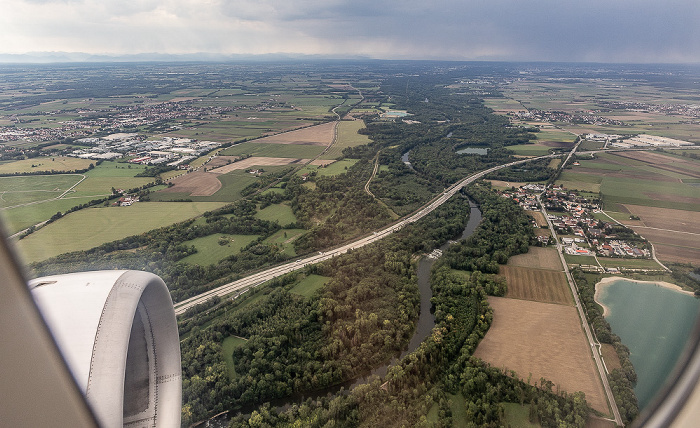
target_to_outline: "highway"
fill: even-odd
[[[265,282],[288,273],[304,268],[305,266],[321,262],[379,240],[409,224],[419,220],[437,208],[458,192],[461,188],[490,173],[500,169],[529,162],[534,160],[562,156],[558,154],[520,160],[493,167],[471,175],[454,184],[417,211],[382,229],[344,245],[274,267],[265,270],[226,284],[175,304],[175,315],[180,315],[192,307],[205,302],[215,297],[223,297],[235,293],[240,293]]]

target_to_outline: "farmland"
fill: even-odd
[[[220,203],[160,203],[152,202],[135,204],[129,207],[89,208],[64,216],[61,220],[48,225],[17,243],[17,248],[27,261],[37,261],[70,251],[86,250],[101,244],[188,219],[224,205]]]
[[[506,298],[490,297],[489,304],[494,308],[494,319],[490,329],[479,345],[474,355],[488,362],[493,366],[514,370],[520,378],[538,380],[542,377],[553,382],[556,387],[569,393],[583,391],[589,404],[595,409],[606,414],[609,412],[604,392],[593,362],[587,342],[582,330],[576,308],[569,306]]]
[[[555,248],[532,247],[532,245],[527,253],[511,257],[508,261],[508,266],[529,267],[539,269],[545,269],[557,271],[562,271],[561,261]]]
[[[534,301],[567,305],[572,305],[572,300],[571,293],[565,278],[564,272],[513,266],[500,266],[500,273],[506,277],[508,289],[506,297],[516,299],[530,300]]]

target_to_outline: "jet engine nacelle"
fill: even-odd
[[[29,287],[78,385],[103,427],[180,427],[181,403],[181,369],[178,330],[171,297],[165,284],[157,275],[139,271],[95,271],[52,276],[30,280]]]

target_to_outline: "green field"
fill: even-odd
[[[331,279],[328,277],[313,274],[306,277],[293,286],[289,291],[307,298],[311,296],[317,290],[324,286],[323,285]]]
[[[290,206],[286,204],[273,204],[257,212],[255,217],[260,219],[274,222],[278,222],[282,226],[284,226],[297,221],[296,217],[294,215]]]
[[[165,192],[159,192],[148,195],[152,201],[167,201],[190,200],[196,202],[232,202],[242,198],[241,191],[251,184],[261,179],[242,170],[235,170],[228,173],[219,175],[217,179],[222,183],[222,187],[217,192],[210,196],[190,196],[189,193]],[[264,166],[266,173],[276,173],[290,167],[287,166]]]
[[[229,378],[232,380],[236,379],[237,375],[235,371],[235,364],[232,356],[234,349],[239,347],[243,345],[248,340],[235,336],[229,336],[223,340],[222,345],[222,349],[224,360],[226,364],[229,374]]]
[[[521,405],[517,403],[500,403],[504,408],[504,417],[506,426],[525,428],[536,428],[541,426],[538,424],[534,424],[529,421],[529,417],[530,405]]]
[[[652,259],[635,259],[613,258],[598,257],[600,264],[605,267],[616,267],[638,269],[662,269],[662,267]]]
[[[353,147],[370,143],[371,141],[366,135],[358,134],[358,131],[364,127],[364,122],[360,120],[353,121],[341,121],[338,126],[338,133],[336,142],[331,146],[329,150],[320,157],[322,159],[336,159],[342,156],[342,151],[346,148]]]
[[[71,171],[87,169],[91,163],[94,165],[97,161],[86,159],[81,159],[70,157],[39,157],[35,158],[21,160],[0,164],[0,174],[27,173],[58,171]]]
[[[312,165],[308,165],[296,172],[298,176],[306,173],[311,173],[315,172],[319,176],[332,176],[339,175],[344,173],[358,161],[357,159],[345,159],[334,162],[331,164],[324,167]]]
[[[242,248],[259,238],[259,235],[231,235],[219,233],[184,242],[185,245],[192,245],[197,249],[197,253],[188,256],[180,261],[193,265],[196,264],[204,266],[216,263],[225,258],[232,255],[238,254]],[[226,245],[221,245],[220,242],[226,241]]]
[[[235,156],[248,155],[262,157],[273,157],[302,159],[312,159],[321,153],[325,148],[325,146],[315,145],[285,144],[247,142],[230,147],[219,152],[220,155]]]
[[[540,156],[549,154],[550,148],[546,146],[531,144],[525,144],[521,145],[517,145],[507,146],[504,148],[514,151],[516,155],[527,156]]]
[[[534,134],[537,136],[537,140],[542,141],[564,142],[573,143],[577,137],[577,136],[569,132],[552,129],[545,130],[541,130]]]
[[[564,254],[565,261],[569,264],[595,265],[597,265],[594,256],[586,256],[574,255]]]
[[[74,174],[58,174],[54,175],[19,176],[15,177],[0,177],[0,208],[5,208],[40,201],[49,200],[60,196],[83,178],[82,175]]]
[[[70,214],[44,227],[17,243],[17,248],[27,262],[43,260],[67,252],[85,250],[105,243],[165,226],[191,218],[224,205],[223,203],[173,203],[141,202],[128,207],[88,208]]]
[[[293,257],[297,255],[294,249],[293,242],[296,239],[307,231],[303,229],[281,229],[269,237],[264,240],[264,243],[271,244],[275,244],[282,247],[282,253],[290,257]]]

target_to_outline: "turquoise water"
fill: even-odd
[[[619,336],[624,344],[631,350],[630,358],[638,377],[638,381],[635,390],[641,411],[653,398],[655,393],[662,387],[665,380],[672,370],[689,336],[700,308],[700,301],[692,296],[668,289],[655,284],[618,280],[604,287],[599,297],[601,303],[609,308],[609,313],[606,319],[610,324],[613,332]]]

